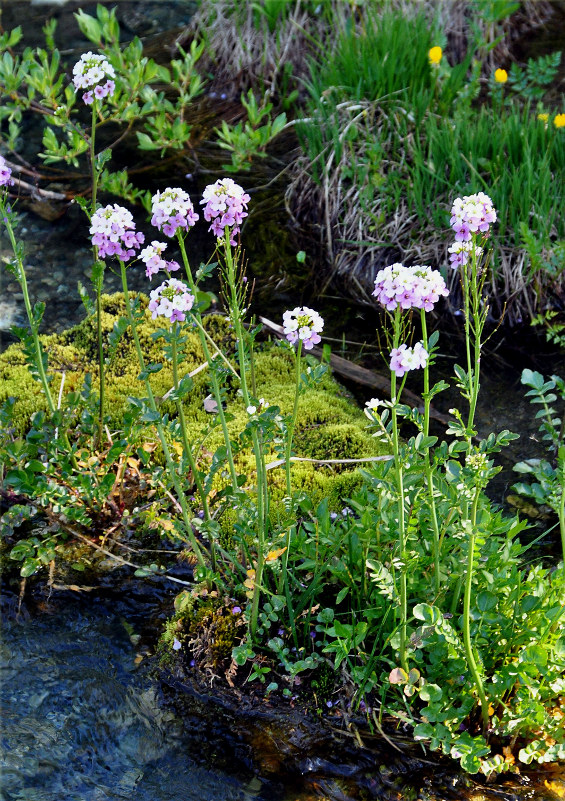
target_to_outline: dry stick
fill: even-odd
[[[60,524],[62,528],[88,544],[95,549],[98,550],[119,563],[125,565],[138,569],[145,569],[142,565],[138,565],[119,556],[106,549],[74,529],[67,525]],[[186,586],[193,586],[193,582],[187,582],[168,575],[169,574],[155,574],[176,583]]]

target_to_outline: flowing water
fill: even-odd
[[[84,602],[58,596],[39,614],[5,615],[0,649],[1,705],[0,798],[4,801],[191,801],[245,801],[253,799],[284,799],[278,789],[233,760],[228,771],[219,741],[207,740],[204,732],[184,727],[183,722],[160,704],[157,687],[148,675],[134,628],[144,625],[139,613],[126,604],[94,598]]]

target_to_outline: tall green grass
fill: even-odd
[[[338,19],[332,52],[322,51],[310,67],[309,98],[304,121],[296,128],[309,164],[309,176],[323,188],[326,216],[335,226],[333,242],[346,244],[349,252],[340,259],[340,273],[347,258],[354,268],[368,240],[373,246],[388,235],[387,221],[414,214],[416,222],[403,226],[402,240],[394,240],[394,247],[409,250],[416,239],[432,238],[446,228],[446,215],[455,197],[483,190],[491,196],[500,216],[494,239],[506,252],[504,261],[508,264],[514,250],[523,246],[525,228],[542,248],[551,249],[565,237],[564,199],[565,171],[565,131],[536,118],[538,109],[518,96],[503,104],[500,98],[512,95],[512,89],[499,87],[494,99],[487,90],[478,99],[480,41],[469,41],[465,58],[457,65],[449,67],[445,55],[439,69],[429,65],[429,47],[443,43],[444,35],[415,4],[412,16],[400,13],[387,1],[365,3],[362,21]],[[345,196],[355,196],[357,209],[330,206]],[[517,296],[527,285],[516,275],[506,289]],[[548,273],[547,286],[554,280]]]
[[[436,226],[445,225],[445,213],[438,200],[449,202],[454,196],[480,191],[488,192],[499,212],[498,239],[509,244],[518,244],[520,223],[524,222],[543,239],[554,233],[559,237],[565,236],[564,197],[565,173],[565,138],[560,130],[539,120],[530,106],[526,105],[523,109],[504,108],[497,111],[488,106],[458,114],[447,120],[431,115],[427,116],[421,135],[412,139],[405,167],[410,186],[408,202],[421,218],[429,217]]]

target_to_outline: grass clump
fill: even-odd
[[[304,153],[287,196],[296,218],[309,216],[321,231],[329,264],[326,276],[368,300],[377,270],[392,262],[448,264],[447,242],[439,239],[435,231],[444,227],[453,197],[488,192],[499,212],[489,289],[499,313],[505,305],[510,323],[535,315],[561,286],[558,273],[552,265],[565,237],[565,223],[558,210],[562,207],[565,180],[564,133],[549,93],[559,66],[559,53],[531,61],[524,69],[514,64],[504,84],[495,82],[492,51],[484,27],[488,10],[472,8],[465,50],[455,53],[455,46],[446,46],[448,32],[440,8],[407,4],[399,14],[395,2],[368,3],[354,16],[337,25],[331,57],[312,60],[305,120],[296,125]],[[430,62],[429,50],[438,44],[446,48],[437,64]],[[500,20],[491,29],[505,31]]]

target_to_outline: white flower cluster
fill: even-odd
[[[171,323],[178,321],[181,322],[186,319],[186,312],[190,311],[194,304],[194,297],[187,286],[182,282],[176,279],[172,278],[166,281],[150,293],[150,301],[148,307],[152,314],[153,320],[158,316],[168,317]]]
[[[76,89],[88,89],[83,95],[83,100],[87,105],[91,105],[95,97],[100,100],[114,92],[115,84],[112,79],[115,75],[115,70],[104,56],[100,54],[95,54],[90,51],[81,56],[80,60],[73,66],[73,83]]]
[[[320,335],[324,326],[324,320],[317,312],[307,307],[297,307],[292,310],[288,310],[283,313],[283,317],[284,333],[289,342],[293,345],[301,340],[306,350],[311,350],[313,346],[321,341]]]
[[[146,276],[150,278],[161,270],[169,273],[180,269],[180,265],[175,261],[168,261],[161,257],[168,244],[154,240],[150,244],[140,252],[139,256],[146,266]]]
[[[152,198],[152,215],[151,224],[170,237],[174,236],[176,231],[179,227],[185,230],[193,226],[198,219],[188,193],[181,188],[166,188],[163,192],[158,191]]]

